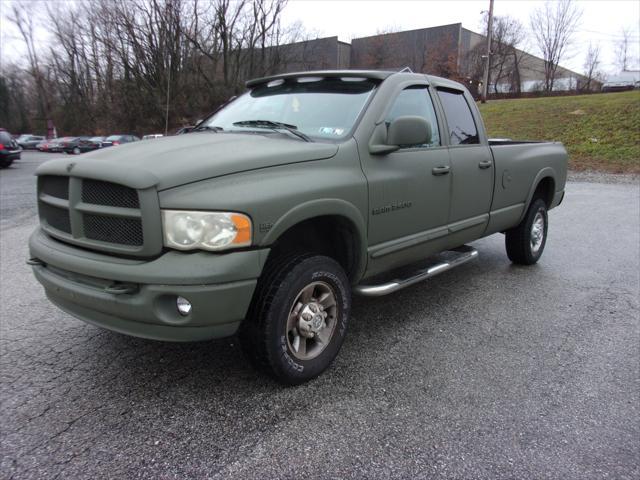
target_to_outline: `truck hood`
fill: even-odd
[[[110,181],[139,189],[155,186],[162,190],[205,179],[251,170],[281,165],[329,158],[335,155],[338,149],[336,144],[305,142],[277,134],[196,132],[188,134],[143,141],[102,149],[76,157],[61,158],[46,162],[37,169],[36,175],[68,175]]]

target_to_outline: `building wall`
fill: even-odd
[[[485,36],[464,28],[459,23],[449,25],[377,35],[353,39],[351,44],[339,41],[336,36],[316,39],[274,47],[269,52],[273,73],[331,69],[380,69],[399,70],[408,66],[412,71],[442,76],[464,82],[473,90],[482,76],[483,62],[479,55],[486,44]],[[538,90],[544,82],[544,60],[518,49],[517,54],[520,59],[520,76],[521,88],[524,92]],[[586,81],[586,77],[559,66],[554,90],[576,89]],[[503,80],[498,85],[498,92],[509,92],[513,83]],[[490,92],[495,91],[490,83]]]
[[[458,48],[461,24],[452,24],[443,26],[377,35],[353,39],[351,45],[351,68],[360,69],[401,69],[408,66],[412,71],[440,75],[452,72],[457,69],[459,59]]]

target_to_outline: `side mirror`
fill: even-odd
[[[396,151],[402,147],[427,144],[431,142],[431,138],[432,132],[430,123],[422,117],[416,116],[401,116],[392,121],[386,132],[386,140],[382,140],[383,132],[380,132],[376,137],[377,141],[373,141],[370,145],[370,153],[374,155],[381,155],[390,153]]]
[[[388,128],[387,141],[388,145],[406,146],[421,145],[431,143],[431,127],[429,122],[422,117],[416,116],[401,116],[392,121]]]

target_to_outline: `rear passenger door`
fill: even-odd
[[[448,128],[448,140],[451,170],[452,190],[448,223],[451,234],[469,229],[469,240],[480,236],[487,225],[492,198],[494,179],[493,158],[488,144],[480,142],[479,129],[469,104],[472,98],[461,90],[438,88],[438,97],[443,108]]]

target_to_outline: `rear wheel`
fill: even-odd
[[[350,313],[351,302],[349,281],[341,266],[334,260],[325,256],[309,254],[297,254],[271,262],[267,265],[259,283],[250,312],[241,329],[240,336],[244,351],[253,364],[282,383],[292,385],[299,384],[314,378],[328,368],[337,355],[345,336]]]
[[[13,159],[3,159],[1,160],[0,161],[0,168],[7,168],[11,166],[13,162]]]
[[[531,265],[536,263],[543,253],[546,243],[548,227],[548,217],[546,204],[544,200],[538,198],[533,200],[522,222],[516,228],[506,231],[505,242],[508,257],[513,263],[525,265]]]

